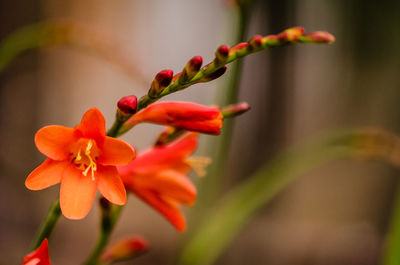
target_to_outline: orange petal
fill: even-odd
[[[152,207],[163,215],[178,231],[183,232],[186,228],[186,223],[185,218],[179,208],[177,204],[175,204],[170,201],[166,201],[161,198],[154,192],[147,190],[136,191],[136,195],[146,202]]]
[[[76,126],[76,130],[77,129],[82,132],[83,137],[90,138],[98,139],[105,136],[106,134],[105,124],[105,120],[103,114],[96,108],[90,108],[83,116],[80,124]]]
[[[185,167],[184,163],[184,159],[192,153],[196,149],[198,140],[197,142],[198,135],[194,133],[190,133],[178,140],[167,145],[159,147],[154,147],[143,152],[138,155],[129,165],[125,166],[119,166],[118,169],[121,175],[138,174],[145,175],[149,174],[154,174],[162,170],[173,168],[181,168],[183,172],[187,171],[187,167]]]
[[[125,165],[132,161],[135,157],[135,151],[131,145],[122,140],[110,137],[106,137],[103,145],[101,151],[101,155],[98,159],[98,163],[105,165]]]
[[[98,178],[98,182],[97,187],[100,192],[106,199],[115,204],[120,205],[124,205],[126,202],[126,191],[123,183],[121,179],[115,166],[99,166],[96,177]]]
[[[155,191],[165,198],[169,198],[180,203],[190,206],[194,204],[196,199],[196,194],[197,194],[195,186],[192,183],[186,176],[176,171],[170,170],[164,170],[153,176],[138,178],[135,181],[136,185]]]
[[[93,181],[90,175],[86,176],[83,175],[81,170],[79,170],[71,163],[65,170],[63,174],[61,182],[60,197],[60,205],[64,216],[70,219],[81,219],[85,217],[88,213],[90,209],[94,199],[96,192],[96,188],[97,184],[96,181]]]
[[[63,172],[70,162],[66,161],[55,161],[50,159],[46,159],[43,163],[32,172],[30,174],[27,178],[25,182],[26,187],[31,190],[41,190],[56,184],[60,182]]]
[[[70,144],[74,142],[77,137],[75,131],[75,129],[62,126],[54,125],[46,126],[42,128],[36,133],[35,138],[35,143],[40,152],[41,152],[50,158],[54,160],[65,160],[69,158],[69,150]]]

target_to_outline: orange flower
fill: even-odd
[[[140,122],[147,122],[165,125],[169,125],[181,129],[211,134],[219,134],[223,123],[223,116],[218,108],[214,107],[205,106],[189,102],[161,102],[152,104],[132,116],[124,125],[122,131],[124,132]]]
[[[180,203],[189,206],[194,204],[196,197],[196,189],[186,176],[188,172],[192,167],[200,170],[199,164],[206,164],[210,162],[204,158],[192,158],[188,156],[197,148],[197,134],[192,133],[185,136],[179,140],[167,145],[154,147],[138,155],[136,159],[126,166],[117,166],[118,170],[127,189],[131,191],[158,211],[179,231],[184,231],[186,226],[185,219],[179,207]]]
[[[105,120],[101,112],[96,108],[92,108],[85,113],[80,124],[73,128],[54,125],[44,127],[35,134],[35,143],[40,152],[46,155],[47,159],[27,177],[25,184],[28,189],[35,190],[40,190],[61,182],[60,193],[60,205],[64,216],[70,219],[81,219],[85,217],[90,209],[97,190],[112,203],[122,206],[126,201],[126,190],[115,166],[128,164],[135,156],[135,150],[124,141],[106,136]]]
[[[44,239],[40,246],[34,251],[27,255],[23,258],[23,264],[21,265],[51,265],[51,262],[49,257],[48,248],[48,243],[47,239]]]

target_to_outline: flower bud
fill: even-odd
[[[128,96],[123,97],[118,101],[117,105],[119,110],[125,114],[127,114],[131,115],[135,113],[136,113],[137,107],[137,97],[134,95],[130,95]]]
[[[332,43],[335,41],[335,37],[331,34],[325,31],[317,31],[307,34],[305,34],[301,39],[302,42],[325,43]]]
[[[148,93],[149,97],[152,98],[157,98],[162,91],[170,84],[173,77],[173,71],[168,69],[160,72],[156,75],[151,85],[151,87]]]
[[[229,54],[230,55],[236,54],[237,57],[241,57],[247,54],[247,48],[249,44],[245,42],[243,42],[234,46],[230,49]]]
[[[230,49],[229,48],[227,45],[222,45],[216,50],[215,55],[215,63],[218,65],[223,64],[221,63],[225,62],[228,57]]]
[[[169,143],[180,136],[185,133],[185,130],[175,128],[175,127],[168,126],[165,130],[161,132],[161,133],[158,137],[154,145],[155,146],[161,146],[165,145]]]
[[[256,35],[252,37],[248,43],[249,44],[249,48],[253,50],[260,48],[262,44],[263,37],[260,35]]]
[[[203,61],[201,56],[196,56],[189,60],[182,72],[180,76],[179,74],[179,83],[182,84],[183,84],[189,81],[200,71],[202,64]]]
[[[241,102],[241,103],[229,105],[221,109],[221,112],[224,118],[229,118],[233,117],[238,116],[250,110],[250,108],[249,104],[245,102]]]
[[[121,240],[113,245],[107,249],[101,257],[101,262],[111,263],[128,259],[132,258],[141,254],[148,250],[148,245],[147,241],[140,237],[136,236],[132,236]]]
[[[299,38],[304,32],[304,28],[302,27],[295,27],[287,29],[281,33],[277,35],[278,40],[282,43],[292,42],[296,42]]]
[[[208,82],[216,79],[223,75],[226,72],[227,68],[225,65],[224,66],[218,69],[214,72],[200,79],[199,82]]]
[[[269,47],[278,46],[280,42],[279,41],[277,36],[275,35],[268,35],[262,38],[262,47],[265,48]]]

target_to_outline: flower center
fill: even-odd
[[[97,169],[97,165],[96,162],[100,154],[100,151],[97,146],[94,140],[83,138],[81,138],[72,146],[70,156],[71,154],[71,162],[75,164],[76,167],[80,170],[82,170],[82,173],[85,177],[90,171],[93,182],[95,179],[94,173]]]

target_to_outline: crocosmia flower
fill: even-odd
[[[27,188],[33,190],[40,190],[61,182],[60,191],[60,205],[64,216],[70,219],[80,219],[85,217],[90,209],[97,190],[107,199],[114,204],[123,205],[126,201],[126,193],[125,188],[116,168],[116,165],[126,165],[135,158],[135,151],[130,145],[121,140],[106,136],[105,120],[101,112],[96,108],[92,108],[85,113],[80,124],[73,128],[54,125],[44,127],[35,134],[35,143],[40,152],[49,157],[29,175],[25,182]]]
[[[124,182],[126,187],[140,198],[162,214],[178,231],[184,231],[186,226],[185,219],[179,207],[181,203],[182,205],[190,206],[194,204],[196,197],[196,189],[186,175],[192,167],[202,173],[201,166],[210,163],[209,158],[202,158],[190,157],[191,153],[197,148],[197,135],[193,133],[185,136],[179,140],[167,145],[154,147],[138,155],[136,159],[126,166],[117,166],[118,170]]]
[[[137,124],[143,122],[147,122],[172,126],[176,128],[211,134],[219,134],[223,124],[223,116],[218,108],[206,106],[190,102],[161,102],[152,104],[132,116],[124,125],[123,130],[125,131]]]
[[[48,247],[48,243],[47,239],[44,239],[40,246],[35,250],[29,254],[24,257],[22,265],[51,265],[51,262],[49,256]]]

